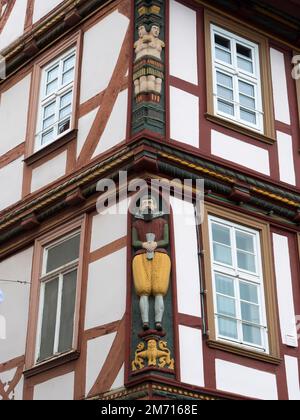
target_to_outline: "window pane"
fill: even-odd
[[[48,250],[48,254],[46,272],[48,273],[73,261],[77,260],[79,256],[80,234],[79,234],[53,247]]]
[[[242,302],[241,301],[241,306],[242,320],[245,321],[256,324],[260,324],[260,315],[259,306]]]
[[[221,85],[225,86],[231,89],[233,88],[233,80],[231,76],[227,76],[227,75],[220,72],[217,72],[217,83]]]
[[[241,300],[243,300],[249,302],[258,304],[258,287],[249,283],[241,282],[240,283],[240,294]]]
[[[234,283],[233,279],[217,274],[216,277],[216,291],[221,294],[233,297],[235,296],[234,287]]]
[[[247,60],[240,57],[237,58],[238,64],[238,68],[247,72],[252,73],[253,73],[253,64],[252,62]]]
[[[231,45],[230,40],[219,35],[215,35],[215,43],[220,46],[229,50],[231,49]]]
[[[71,104],[72,100],[72,91],[69,92],[61,97],[60,100],[60,108],[63,108],[70,104]]]
[[[48,131],[47,132],[42,134],[41,139],[41,145],[44,145],[50,142],[54,139],[54,131],[53,129]]]
[[[73,55],[64,60],[63,71],[64,72],[68,71],[69,70],[74,68],[75,64],[75,54],[73,54]]]
[[[218,111],[229,115],[234,116],[234,105],[227,103],[221,100],[218,100]]]
[[[256,271],[256,259],[254,255],[240,251],[237,251],[238,266],[240,269],[249,271],[255,273]]]
[[[256,108],[256,104],[255,99],[250,98],[241,94],[240,95],[240,104],[245,107],[255,110]]]
[[[45,284],[44,303],[43,314],[42,319],[41,342],[40,349],[39,360],[43,360],[52,356],[54,351],[55,330],[56,326],[57,301],[58,297],[58,278]]]
[[[241,119],[252,124],[256,125],[257,122],[256,117],[256,113],[249,111],[246,110],[241,108],[240,111],[240,113]]]
[[[236,236],[237,248],[240,250],[246,251],[247,252],[254,253],[254,239],[253,235],[245,233],[240,231],[236,231]]]
[[[59,116],[59,120],[61,120],[70,115],[72,110],[71,107],[71,105],[67,105],[65,108],[61,109]]]
[[[55,92],[58,88],[58,79],[55,80],[47,84],[46,91],[46,96],[50,95]]]
[[[51,116],[55,115],[55,106],[56,102],[52,102],[52,103],[44,107],[44,111],[43,112],[44,118],[47,118]]]
[[[65,352],[71,350],[73,346],[74,320],[75,309],[76,293],[77,274],[77,270],[76,270],[65,275],[63,281],[62,303],[61,312],[60,328],[59,343],[59,353]]]
[[[48,71],[47,74],[47,83],[51,82],[56,79],[58,78],[59,65],[58,67],[58,65]]]
[[[219,333],[221,336],[233,339],[238,339],[237,325],[237,321],[229,319],[219,317],[218,320]]]
[[[58,129],[58,133],[59,135],[65,132],[70,129],[71,124],[70,123],[70,118],[68,118],[68,119],[59,124]]]
[[[244,342],[250,343],[258,346],[262,346],[262,337],[261,330],[260,328],[247,325],[243,324],[243,336]]]
[[[230,229],[227,227],[217,224],[214,223],[212,226],[213,240],[215,242],[216,242],[229,246],[231,246],[231,240],[230,233]]]
[[[214,243],[213,247],[214,253],[214,260],[217,262],[228,265],[232,266],[232,255],[231,248],[230,248],[226,246]]]
[[[236,316],[236,311],[235,300],[222,296],[217,295],[217,312],[219,315],[223,315],[228,316],[235,318]]]
[[[255,89],[253,85],[246,83],[240,80],[239,83],[239,89],[240,93],[254,98],[255,96]]]
[[[218,97],[231,101],[233,101],[233,91],[229,89],[225,88],[221,86],[217,86],[217,93]]]
[[[240,44],[237,44],[237,53],[252,60],[252,50],[249,48]]]
[[[219,48],[216,48],[216,57],[217,59],[226,63],[231,64],[232,60],[231,59],[231,53],[223,50]]]

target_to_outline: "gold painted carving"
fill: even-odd
[[[145,15],[148,14],[159,14],[161,9],[159,6],[155,5],[148,7],[144,6],[140,8],[139,7],[138,13],[140,17]]]
[[[174,371],[175,366],[175,362],[173,358],[171,358],[171,353],[167,346],[167,342],[161,340],[157,344],[157,341],[153,339],[148,342],[147,350],[145,347],[145,344],[142,342],[138,344],[137,349],[135,353],[135,358],[132,364],[132,371],[140,370],[146,367],[150,367],[167,368]]]

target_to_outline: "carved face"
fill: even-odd
[[[154,340],[150,340],[148,344],[148,348],[149,350],[153,350],[156,349],[156,341]]]
[[[150,198],[143,198],[141,204],[141,209],[140,207],[141,213],[149,213],[149,212],[153,213],[157,210],[157,206],[156,201],[152,198],[148,197]]]
[[[151,33],[154,37],[158,38],[160,34],[160,27],[156,25],[153,25],[151,29]]]
[[[144,25],[143,25],[139,27],[138,32],[140,38],[143,38],[143,36],[147,35],[147,31]]]

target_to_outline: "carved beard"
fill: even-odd
[[[148,208],[143,214],[144,221],[147,222],[147,223],[152,221],[153,219],[153,215],[150,209]]]

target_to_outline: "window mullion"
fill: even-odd
[[[55,332],[54,349],[54,354],[58,354],[59,342],[60,325],[61,319],[61,312],[62,300],[63,280],[63,274],[60,274],[59,277],[59,281],[58,296],[57,305],[56,324]]]

